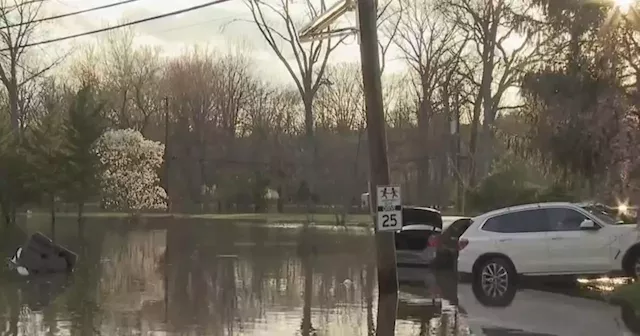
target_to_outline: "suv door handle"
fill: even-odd
[[[510,238],[504,238],[506,239],[499,239],[499,242],[505,242],[513,240]]]
[[[551,238],[551,240],[561,240],[564,238],[560,237],[555,237]]]

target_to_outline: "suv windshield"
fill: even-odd
[[[626,216],[623,214],[618,213],[617,209],[603,205],[597,204],[599,205],[592,205],[582,206],[582,208],[598,218],[607,224],[611,225],[622,224],[628,224],[635,223],[635,219],[630,216]]]

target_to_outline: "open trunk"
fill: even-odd
[[[429,264],[435,256],[435,248],[438,237],[442,231],[442,218],[440,212],[436,210],[428,208],[406,207],[403,210],[403,227],[401,231],[396,232],[395,238],[396,244],[396,252],[398,263],[409,264]]]

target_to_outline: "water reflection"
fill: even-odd
[[[4,285],[0,313],[0,325],[9,325],[8,335],[93,335],[99,332],[103,334],[131,335],[162,331],[184,335],[279,335],[283,334],[314,335],[367,335],[373,332],[375,273],[371,258],[373,248],[370,236],[362,232],[345,234],[343,230],[312,229],[308,231],[197,221],[171,221],[162,219],[138,225],[108,220],[93,220],[79,227],[75,221],[57,223],[56,232],[57,241],[78,252],[81,257],[71,286],[52,301],[42,303],[40,312],[25,309],[31,304],[13,288],[20,284],[20,279],[12,279],[14,286]],[[41,231],[50,235],[48,224],[32,218],[25,225],[27,232]],[[36,331],[25,332],[25,324],[33,325]],[[1,276],[2,281],[9,281],[9,277]]]
[[[538,281],[521,281],[520,288],[506,298],[492,298],[484,294],[481,288],[472,284],[466,284],[459,287],[460,306],[465,308],[468,315],[481,322],[484,326],[480,328],[485,335],[529,335],[533,336],[570,335],[635,335],[636,330],[633,324],[635,317],[631,317],[628,311],[611,304],[609,297],[594,289],[602,288],[591,283],[582,282],[578,284],[567,282],[558,282],[542,283]]]
[[[262,335],[339,336],[376,335],[377,289],[372,236],[364,231],[311,228],[305,230],[218,222],[159,219],[136,224],[110,219],[92,219],[79,227],[75,221],[57,223],[56,240],[80,254],[79,265],[71,279],[44,279],[27,283],[7,273],[0,274],[0,335]],[[595,335],[616,335],[624,324],[620,309],[605,303],[546,292],[520,290],[507,308],[486,307],[468,284],[458,284],[456,274],[404,267],[398,271],[399,284],[396,335]],[[50,235],[48,222],[31,218],[24,226],[29,234],[38,230]]]

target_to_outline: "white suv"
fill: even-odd
[[[458,272],[464,275],[471,275],[474,283],[485,294],[495,298],[500,297],[515,289],[514,285],[518,275],[533,276],[602,275],[620,271],[636,278],[640,276],[640,231],[635,230],[636,224],[621,224],[616,220],[616,216],[601,206],[590,204],[556,203],[541,203],[506,208],[486,213],[472,219],[472,223],[459,240]]]

